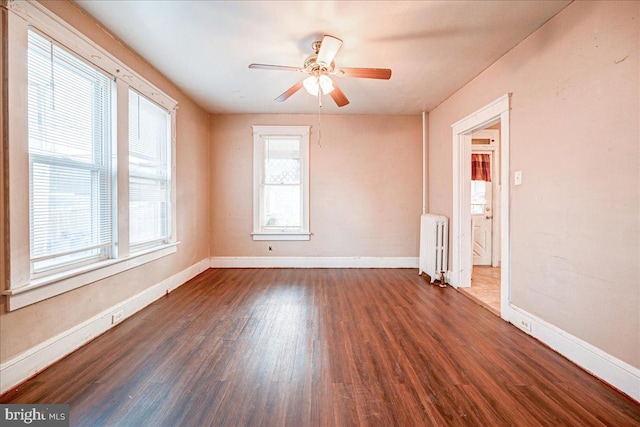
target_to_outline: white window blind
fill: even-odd
[[[113,240],[113,216],[112,193],[113,181],[111,139],[111,104],[112,78],[30,29],[28,39],[28,144],[30,168],[30,249],[33,274],[64,268],[108,257]]]
[[[302,226],[302,173],[300,142],[301,144],[301,136],[278,136],[266,135],[262,137],[264,142],[264,164],[262,182],[262,200],[263,208],[261,214],[261,227],[262,231],[275,230],[300,230]]]
[[[171,198],[170,153],[171,117],[169,112],[131,89],[129,95],[129,217],[130,245],[132,251],[143,249],[168,242],[170,235],[170,202]]]

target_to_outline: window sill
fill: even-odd
[[[279,233],[252,233],[253,240],[256,241],[306,241],[310,240],[311,233],[295,232],[297,233],[286,233],[283,232]]]
[[[125,258],[104,260],[93,264],[56,274],[32,280],[28,285],[3,291],[2,294],[7,296],[9,311],[15,310],[109,277],[177,252],[177,246],[180,242],[173,242],[148,250],[135,253]]]

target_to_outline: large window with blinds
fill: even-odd
[[[170,233],[170,192],[171,188],[170,177],[170,115],[168,111],[131,89],[129,95],[129,240],[132,252],[167,243]]]
[[[113,239],[113,184],[111,124],[111,108],[112,78],[31,29],[28,34],[28,139],[30,186],[30,227],[32,272],[36,275],[67,266],[109,257]]]
[[[309,126],[254,126],[254,223],[253,236],[254,240],[309,240],[309,181],[308,172]]]
[[[8,237],[3,244],[7,255],[2,262],[8,285],[0,290],[7,299],[7,310],[14,310],[176,253],[177,249],[175,187],[176,114],[177,102],[125,64],[37,2],[8,2],[3,12],[3,29],[6,59],[3,76],[5,125],[4,172],[8,187],[3,221]]]

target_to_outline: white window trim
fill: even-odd
[[[109,277],[177,252],[179,241],[154,248],[146,252],[140,252],[125,258],[109,259],[39,279],[32,280],[28,285],[1,292],[8,297],[10,304],[10,310],[15,310],[40,301]]]
[[[4,124],[7,137],[7,144],[5,153],[7,157],[9,190],[5,193],[9,226],[4,229],[9,241],[4,245],[10,257],[4,265],[9,268],[7,277],[3,277],[5,284],[2,295],[6,296],[8,310],[14,310],[108,277],[176,252],[178,243],[176,232],[176,181],[175,177],[176,141],[176,118],[177,102],[60,18],[38,3],[31,1],[2,1],[2,7],[7,9],[7,47],[6,51],[7,107],[8,120]],[[114,205],[116,244],[113,248],[113,258],[36,279],[31,276],[30,251],[29,198],[23,196],[29,193],[29,163],[27,125],[27,36],[29,27],[33,27],[99,68],[116,77],[116,84],[113,120],[116,143],[117,181]],[[130,87],[167,109],[171,114],[171,232],[169,243],[130,254],[128,231],[129,212],[128,207],[128,129],[125,125],[128,121],[128,91]]]
[[[309,144],[310,126],[259,126],[253,125],[253,227],[252,238],[257,241],[276,240],[288,240],[295,241],[310,240],[309,215]],[[264,149],[263,136],[282,136],[301,136],[300,156],[302,161],[301,168],[302,190],[302,226],[300,231],[277,231],[271,230],[267,232],[262,231],[260,225],[260,204],[261,181],[263,167]]]
[[[299,241],[310,240],[311,233],[299,232],[284,232],[274,233],[253,232],[252,235],[253,240],[258,241],[283,241],[287,240],[292,241]]]

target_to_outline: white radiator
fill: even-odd
[[[419,271],[419,275],[425,273],[430,276],[432,284],[437,279],[441,280],[441,285],[444,285],[444,274],[446,274],[448,258],[448,218],[442,215],[426,214],[421,215]]]

